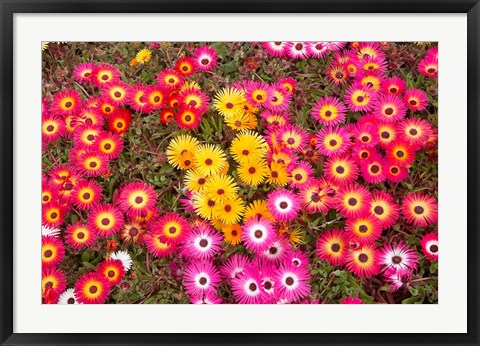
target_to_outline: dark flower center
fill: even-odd
[[[419,215],[424,213],[424,208],[421,206],[417,206],[414,208],[414,212],[417,214],[419,214]]]
[[[327,110],[324,115],[327,117],[328,117],[332,116],[332,112],[329,110]]]
[[[366,233],[368,231],[368,227],[366,225],[362,225],[359,227],[359,231],[362,233]]]
[[[292,138],[288,138],[287,142],[289,145],[293,145],[295,143],[295,139]]]
[[[230,212],[232,209],[233,208],[229,205],[226,205],[224,208],[224,209],[226,212]]]
[[[185,117],[185,121],[190,122],[192,119],[191,115],[186,115]]]
[[[340,245],[337,243],[335,243],[331,245],[331,250],[334,252],[339,252],[340,250]]]
[[[122,94],[118,91],[117,90],[114,94],[115,97],[119,98]]]
[[[78,232],[77,234],[77,238],[80,239],[84,239],[85,238],[85,234],[82,232]]]
[[[409,104],[413,106],[417,105],[417,101],[412,99],[412,100],[409,101]]]
[[[303,44],[299,43],[298,42],[295,46],[295,49],[298,50],[302,50],[303,48]]]
[[[378,165],[375,165],[371,166],[371,172],[375,174],[379,172],[380,171],[380,167]]]
[[[431,245],[429,249],[430,249],[430,252],[435,253],[439,252],[438,251],[438,246],[436,245]]]
[[[410,129],[409,134],[410,132],[410,135],[414,136],[418,134],[418,131],[415,129]]]
[[[101,220],[101,224],[106,226],[110,224],[110,220],[108,218],[104,218]]]
[[[349,198],[348,200],[348,204],[351,206],[355,206],[357,203],[357,199],[352,197],[353,198]]]
[[[367,156],[369,156],[367,152],[362,152],[361,155],[360,155],[362,159],[365,159],[369,157]]]
[[[287,277],[286,280],[287,281],[285,281],[288,286],[292,286],[294,283],[294,279],[291,277]]]
[[[93,141],[95,138],[95,136],[91,134],[90,133],[87,137],[88,142],[89,141]]]
[[[279,205],[281,209],[286,209],[288,207],[288,203],[284,201],[282,201]]]
[[[115,272],[113,270],[109,270],[111,271],[108,271],[107,276],[111,278],[115,276]]]
[[[255,283],[251,283],[249,286],[250,291],[255,292],[257,289],[257,285]]]
[[[205,277],[201,277],[199,280],[199,282],[201,285],[205,285],[207,283],[207,279]]]
[[[159,96],[155,96],[154,98],[154,102],[159,102],[160,101],[160,97]]]
[[[104,146],[105,151],[106,150],[110,150],[112,146],[110,143],[106,143]]]
[[[361,254],[360,254],[358,258],[361,263],[366,263],[368,260],[368,255],[367,255],[363,253]]]
[[[248,171],[250,174],[254,174],[256,171],[256,169],[254,167],[250,167]]]
[[[387,115],[391,115],[393,114],[393,110],[392,108],[389,108],[385,109],[385,114]]]
[[[302,180],[303,176],[300,174],[295,174],[294,178],[296,178],[294,179],[298,181]]]
[[[345,171],[344,167],[340,166],[337,166],[336,168],[336,172],[339,174],[343,174]]]
[[[279,172],[273,171],[272,170],[271,175],[273,178],[278,178],[279,174],[277,173]]]
[[[222,195],[226,192],[222,189],[218,189],[217,192],[218,195]]]
[[[101,79],[105,81],[109,79],[108,75],[105,74],[101,76]]]
[[[47,128],[46,128],[48,132],[51,132],[56,128],[52,125],[48,125]]]
[[[234,104],[233,106],[233,103],[229,102],[225,104],[226,108],[230,109],[233,108]]]
[[[50,213],[52,214],[50,215],[52,219],[56,219],[58,216],[59,215],[55,212],[52,212],[54,213]]]
[[[312,193],[311,200],[312,202],[316,203],[320,201],[320,195],[319,197],[318,193],[314,193],[313,195]]]
[[[393,87],[389,89],[390,93],[394,94],[397,93],[398,89],[397,91],[397,88]]]
[[[402,258],[401,257],[396,255],[397,256],[393,256],[392,258],[392,262],[395,264],[400,264],[402,262]]]
[[[75,303],[75,299],[71,297],[72,298],[70,298],[67,300],[67,304],[74,304]]]
[[[278,249],[276,247],[272,247],[269,249],[269,253],[273,255],[277,253]]]
[[[403,151],[399,150],[396,152],[396,154],[399,158],[403,158],[405,155],[405,153]]]
[[[137,228],[133,227],[129,230],[129,235],[132,237],[134,237],[139,233]]]
[[[391,173],[393,174],[397,174],[399,171],[400,170],[396,167],[392,167],[391,169]]]
[[[205,58],[201,60],[201,64],[204,65],[208,65],[210,61],[209,59]]]
[[[383,207],[379,206],[377,206],[374,208],[374,212],[378,215],[382,215],[384,212],[384,211]]]
[[[385,139],[388,139],[390,137],[390,133],[386,131],[384,131],[381,133],[381,137]]]
[[[205,184],[206,180],[203,178],[201,178],[198,180],[198,184],[201,185]]]
[[[359,96],[356,98],[357,102],[362,102],[366,99],[362,96]]]
[[[208,204],[209,207],[213,207],[215,204],[216,203],[212,200],[210,200],[209,199]]]
[[[333,139],[329,141],[330,146],[334,147],[335,146],[337,145],[337,141]]]
[[[137,196],[135,199],[135,203],[140,204],[143,202],[143,198],[141,196]]]
[[[92,168],[93,168],[97,167],[97,163],[95,162],[90,162],[89,166]]]
[[[270,290],[272,287],[272,283],[270,281],[266,281],[268,282],[265,282],[264,286],[266,290]]]
[[[117,128],[122,128],[123,127],[123,123],[119,122],[117,124]]]
[[[212,165],[213,164],[213,160],[209,158],[208,157],[205,161],[205,164],[208,165]]]
[[[201,239],[199,243],[200,246],[204,248],[208,246],[208,241],[205,239]]]
[[[44,252],[44,256],[48,258],[52,256],[53,254],[52,250],[47,250]]]
[[[68,108],[72,107],[73,103],[72,105],[72,102],[69,101],[65,103],[65,107]]]
[[[177,228],[173,226],[170,226],[168,230],[170,234],[175,234],[177,232]]]
[[[362,136],[361,139],[363,143],[364,141],[364,143],[369,141],[370,138],[367,136]]]
[[[98,290],[99,289],[95,286],[91,286],[89,289],[89,291],[91,294],[95,294]]]
[[[262,238],[263,234],[264,233],[260,230],[256,230],[254,233],[255,238],[259,239]]]

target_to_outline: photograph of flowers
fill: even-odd
[[[41,289],[44,304],[438,304],[438,45],[434,42],[42,42],[42,164]]]

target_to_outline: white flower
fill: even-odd
[[[45,226],[42,225],[42,236],[45,236],[58,237],[58,236],[61,232],[61,230],[60,229],[51,227]]]
[[[120,250],[110,255],[110,258],[120,260],[122,263],[126,272],[131,269],[132,264],[132,260],[130,255],[126,251]]]
[[[82,304],[78,302],[76,297],[74,293],[74,289],[72,288],[65,290],[60,296],[57,304],[63,305],[70,304]]]

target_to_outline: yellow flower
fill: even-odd
[[[236,183],[233,178],[227,175],[215,175],[208,178],[204,188],[204,192],[208,197],[214,201],[222,201],[236,197],[238,187]]]
[[[263,158],[255,157],[252,157],[243,162],[242,162],[238,168],[238,174],[241,180],[245,183],[254,186],[258,185],[264,181],[268,173],[268,167],[266,162]]]
[[[144,48],[137,53],[135,58],[138,63],[140,64],[144,64],[150,61],[152,55],[151,51],[145,48]]]
[[[232,199],[226,200],[221,203],[217,203],[213,208],[213,216],[217,218],[221,221],[226,225],[230,225],[239,222],[243,214],[245,209],[244,202],[240,197],[237,197]]]
[[[222,115],[226,118],[238,115],[243,113],[244,109],[243,103],[246,101],[245,94],[241,91],[234,88],[225,88],[220,91],[214,96],[213,105],[216,110]]]
[[[273,221],[274,222],[276,221],[269,211],[267,207],[267,204],[265,200],[253,200],[247,207],[245,211],[244,219],[245,221],[252,217],[261,217],[269,219]]]
[[[226,164],[226,157],[224,151],[218,146],[210,144],[204,144],[199,146],[195,152],[195,163],[198,170],[201,174],[207,175],[217,174],[223,169]]]
[[[247,130],[237,135],[231,142],[230,152],[234,160],[239,163],[245,162],[248,158],[253,157],[257,157],[259,156],[264,157],[268,149],[268,145],[263,137],[254,131]]]

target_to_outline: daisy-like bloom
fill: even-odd
[[[356,112],[367,111],[365,112],[371,111],[374,107],[377,95],[373,88],[370,88],[357,83],[358,84],[352,84],[347,90],[345,94],[345,101],[347,105],[351,111]]]
[[[335,202],[337,210],[343,215],[349,218],[351,217],[355,218],[360,216],[368,212],[370,205],[372,199],[371,194],[364,186],[356,184],[352,184],[343,186],[339,189],[335,197]]]
[[[48,113],[42,116],[42,143],[48,143],[56,141],[64,135],[66,130],[65,125],[65,121],[58,116],[53,114]]]
[[[278,128],[286,126],[291,124],[291,117],[288,113],[282,112],[274,112],[267,110],[260,114],[261,117],[266,121],[266,125],[270,127]]]
[[[311,292],[310,279],[310,275],[307,269],[301,267],[297,267],[289,263],[282,263],[279,267],[275,277],[276,288],[278,289],[278,296],[280,299],[284,299],[288,302],[294,302],[306,297]]]
[[[299,161],[291,168],[289,173],[291,177],[290,181],[290,185],[294,188],[300,188],[307,185],[310,181],[313,176],[314,171],[310,164],[304,161]]]
[[[350,238],[348,233],[341,229],[333,229],[329,230],[323,231],[317,239],[316,246],[316,253],[318,257],[322,260],[326,260],[331,264],[335,266],[340,266],[344,264],[347,256],[349,247],[348,243]]]
[[[96,234],[100,237],[107,237],[111,236],[120,231],[122,227],[124,222],[122,213],[116,206],[109,204],[98,204],[93,208],[88,215],[87,222],[88,228],[95,231]]]
[[[111,83],[102,90],[102,96],[107,99],[111,102],[116,106],[121,106],[125,104],[128,100],[129,91],[129,87],[123,83],[119,82],[114,82],[116,83]]]
[[[344,127],[325,127],[318,133],[316,146],[320,153],[325,156],[334,156],[339,155],[343,153],[348,149],[350,145],[348,132],[346,131]]]
[[[190,303],[195,304],[221,304],[223,299],[219,297],[217,293],[213,291],[209,292],[211,291],[205,293],[196,295],[190,295],[189,299]]]
[[[423,236],[420,243],[422,247],[422,251],[427,258],[432,261],[433,260],[438,261],[438,251],[439,249],[438,234],[437,232],[433,232],[427,234]]]
[[[47,267],[42,270],[42,295],[43,303],[48,304],[53,304],[57,303],[61,292],[65,291],[67,281],[63,272],[57,268],[53,267]]]
[[[396,269],[392,268],[385,271],[384,275],[387,283],[391,286],[391,292],[395,292],[401,289],[407,289],[410,284],[412,275],[412,271],[407,268],[402,268]]]
[[[206,183],[207,181],[207,176],[203,174],[202,174],[195,169],[189,169],[191,170],[187,170],[185,176],[183,180],[188,190],[194,193],[203,191]]]
[[[381,76],[377,76],[369,74],[368,74],[360,78],[360,84],[373,89],[374,90],[378,92],[380,90],[381,86],[381,81],[383,77]]]
[[[326,178],[330,181],[337,185],[341,186],[346,184],[353,183],[358,177],[359,171],[357,163],[353,160],[347,155],[340,156],[328,157],[325,162],[323,169]]]
[[[66,209],[59,202],[53,201],[48,203],[42,204],[42,225],[50,227],[56,227],[60,226],[63,222],[66,213]]]
[[[394,141],[389,145],[385,149],[388,160],[397,165],[401,167],[408,167],[414,162],[415,158],[415,149],[409,142],[403,141],[399,139]]]
[[[46,267],[49,266],[55,266],[62,261],[65,254],[65,248],[63,243],[61,239],[57,237],[46,236],[42,236],[42,266]]]
[[[382,81],[382,87],[384,92],[388,94],[394,95],[398,95],[398,96],[402,95],[405,90],[406,86],[406,82],[402,78],[394,76],[386,79]]]
[[[176,137],[171,140],[167,149],[166,152],[167,157],[170,164],[171,165],[176,168],[180,168],[183,162],[186,167],[193,167],[193,161],[186,163],[182,158],[185,154],[190,153],[193,158],[196,151],[199,145],[199,143],[197,139],[187,134],[185,134]]]
[[[140,223],[134,221],[124,224],[123,228],[120,234],[120,239],[122,239],[124,243],[132,243],[136,244],[139,243],[139,244],[143,243],[143,241],[145,234],[146,230],[145,229]]]
[[[120,250],[110,254],[110,258],[113,259],[119,260],[121,261],[126,272],[128,272],[130,269],[132,265],[132,261],[131,257],[128,253],[128,252],[121,250]]]
[[[350,233],[351,238],[358,242],[361,245],[369,244],[372,243],[379,238],[382,232],[381,222],[374,216],[368,213],[359,217],[351,218],[347,218],[345,225],[345,230]]]
[[[339,86],[345,84],[349,75],[350,74],[346,71],[344,66],[334,63],[332,63],[327,71],[327,77],[335,86]]]
[[[80,303],[87,304],[100,304],[105,303],[108,297],[111,287],[110,283],[102,274],[95,272],[90,272],[82,275],[78,279],[75,284],[75,293],[77,294],[77,298]]]
[[[300,209],[301,205],[300,198],[291,191],[286,189],[279,189],[270,193],[267,198],[267,205],[269,210],[276,220],[282,222],[286,222],[295,219]]]
[[[268,219],[272,221],[276,221],[275,220],[269,211],[267,206],[267,202],[264,200],[253,200],[246,208],[244,216],[244,220],[247,220],[252,217],[263,217]]]
[[[270,110],[274,112],[278,112],[285,111],[288,107],[292,100],[292,94],[285,94],[281,88],[278,83],[277,83],[272,86],[272,95],[271,99],[266,102],[268,103],[263,105]]]
[[[363,304],[363,302],[360,298],[351,296],[348,297],[342,300],[340,304]]]
[[[171,123],[174,119],[175,115],[175,111],[171,109],[167,108],[165,109],[163,109],[160,113],[159,118],[162,124],[166,125],[167,124]]]
[[[281,143],[287,148],[296,152],[303,151],[307,143],[307,133],[304,129],[297,125],[290,125],[281,129],[279,136]]]
[[[197,193],[193,195],[192,199],[193,207],[195,211],[196,214],[208,220],[212,220],[214,218],[213,211],[216,205],[216,202],[208,198],[208,196],[202,192],[203,193]]]
[[[408,222],[418,227],[426,227],[431,224],[437,222],[438,214],[438,209],[437,202],[436,198],[427,195],[419,192],[413,192],[415,193],[410,193],[403,199],[402,208],[402,212]]]
[[[119,109],[112,114],[107,120],[108,122],[108,126],[109,130],[121,136],[128,130],[131,122],[132,118],[131,112],[127,109]]]
[[[406,167],[402,167],[395,163],[390,161],[386,161],[385,164],[385,170],[387,177],[388,180],[395,183],[403,181],[404,179],[408,177],[409,172],[407,168]]]
[[[267,262],[278,264],[285,261],[287,257],[292,251],[292,247],[287,238],[281,237],[269,245],[267,249],[260,254],[263,259],[264,257]]]
[[[285,47],[285,52],[287,56],[293,59],[303,59],[308,58],[309,54],[307,50],[307,46],[305,42],[288,42]]]
[[[238,224],[233,224],[231,225],[227,225],[221,229],[223,234],[225,243],[232,245],[237,245],[241,242],[243,233],[241,226]]]
[[[327,212],[330,208],[331,199],[328,194],[330,190],[323,188],[318,180],[312,180],[302,188],[299,193],[300,200],[302,208],[304,208],[309,212]]]
[[[396,139],[397,139],[399,135],[398,132],[397,128],[398,124],[391,122],[381,122],[377,124],[377,131],[379,140],[378,145],[379,143],[380,147],[385,148]]]
[[[407,245],[402,241],[398,242],[400,243],[390,244],[392,243],[386,244],[378,251],[378,260],[379,264],[384,266],[384,270],[386,271],[393,268],[393,269],[398,270],[402,268],[406,268],[412,270],[416,270],[418,263],[418,255],[412,248]]]
[[[119,190],[117,201],[118,205],[125,214],[131,217],[143,216],[146,215],[146,211],[154,207],[157,201],[157,194],[151,185],[144,182],[131,182],[122,186]]]
[[[385,57],[385,53],[384,53],[380,44],[376,42],[358,42],[358,46],[356,47],[355,47],[357,51],[357,55],[359,59],[362,59],[370,57],[379,58],[383,58]]]
[[[210,292],[214,292],[218,286],[220,281],[220,275],[216,267],[213,266],[212,262],[208,261],[196,261],[190,263],[186,268],[184,274],[184,279],[183,284],[187,293],[191,295],[206,294]]]
[[[269,184],[274,184],[280,186],[284,186],[290,181],[291,177],[287,170],[287,167],[274,161],[272,161],[270,165],[269,170],[266,181]]]
[[[45,204],[53,201],[58,199],[58,193],[56,188],[47,184],[48,183],[42,183],[42,195],[41,200],[42,198],[42,204]]]
[[[361,162],[360,167],[361,172],[363,177],[366,182],[374,184],[378,184],[385,181],[387,179],[387,175],[385,173],[385,162],[383,158],[379,155],[371,155],[373,156],[369,159]]]
[[[213,71],[217,64],[218,56],[214,48],[206,45],[202,45],[194,51],[194,56],[196,68],[201,71]]]
[[[157,83],[162,86],[166,88],[164,89],[171,90],[178,89],[182,87],[184,83],[184,79],[183,78],[176,70],[168,68],[162,70],[157,74],[156,79]]]
[[[359,248],[351,250],[346,257],[346,268],[353,273],[358,276],[362,278],[367,278],[371,277],[380,273],[380,267],[378,261],[378,253],[376,248],[374,244],[366,245]]]
[[[92,179],[85,179],[78,182],[74,187],[71,192],[72,202],[78,209],[83,210],[89,210],[99,202],[102,197],[102,189],[100,185],[96,181]]]
[[[311,115],[321,124],[325,126],[331,126],[340,124],[344,122],[346,118],[346,112],[347,110],[345,106],[340,100],[340,99],[335,97],[327,96],[328,97],[323,97],[316,101],[312,109]]]
[[[276,57],[285,57],[286,55],[286,47],[288,43],[289,42],[264,42],[263,41],[262,46],[271,56]]]
[[[50,110],[53,115],[64,117],[77,113],[82,106],[82,102],[80,93],[73,89],[63,90],[65,91],[56,92],[54,96],[50,106]]]
[[[254,268],[247,266],[237,277],[231,280],[232,286],[232,291],[237,303],[242,304],[259,304],[263,302],[266,296],[266,292],[262,288],[262,279],[258,271]]]
[[[266,161],[260,155],[255,157],[250,157],[244,161],[239,165],[237,169],[238,175],[242,182],[252,186],[256,186],[260,184],[264,181],[267,176],[268,172],[268,167]]]
[[[175,245],[182,242],[189,234],[191,231],[191,229],[187,219],[180,215],[174,212],[170,212],[160,217],[158,221],[153,224],[149,229],[155,230],[155,234],[161,234],[163,238],[167,243]]]
[[[117,134],[105,131],[103,131],[95,138],[94,147],[97,150],[106,155],[108,159],[115,159],[119,157],[123,149],[123,142],[121,138]]]
[[[92,151],[88,151],[82,154],[81,154],[79,158],[75,160],[75,164],[81,174],[88,177],[97,177],[105,174],[108,170],[108,158],[104,154],[97,152]]]
[[[191,107],[195,110],[200,113],[204,113],[208,109],[209,105],[209,99],[206,93],[200,91],[192,87],[188,87],[181,90],[179,94],[178,100],[180,104]]]
[[[119,107],[115,106],[113,102],[108,98],[104,97],[99,99],[96,106],[95,106],[94,110],[97,114],[98,115],[108,119]]]
[[[291,77],[286,77],[284,78],[277,81],[279,82],[277,82],[281,89],[285,94],[292,94],[295,90],[296,85],[297,83],[295,79]]]
[[[58,237],[61,233],[61,229],[52,227],[44,226],[42,224],[41,231],[42,236]]]
[[[269,161],[277,163],[277,164],[285,166],[287,168],[291,166],[292,164],[298,160],[298,157],[291,151],[285,148],[285,149],[280,150],[276,150],[276,149],[267,153]]]
[[[245,207],[243,199],[239,197],[234,197],[232,198],[223,200],[219,203],[217,202],[213,208],[213,216],[221,221],[226,225],[229,225],[237,223],[240,221],[244,213]]]
[[[420,118],[415,118],[411,117],[413,118],[408,118],[401,122],[398,127],[398,131],[401,139],[405,140],[411,144],[416,148],[420,148],[425,142],[433,132],[430,123]]]
[[[230,152],[233,158],[237,163],[241,163],[246,162],[249,158],[254,157],[264,157],[268,150],[268,146],[264,139],[261,135],[256,132],[250,130],[246,130],[236,135],[237,136],[232,140],[230,148]]]
[[[176,71],[182,75],[182,76],[187,77],[193,74],[196,70],[195,61],[193,58],[187,57],[182,57],[175,62],[175,67]]]
[[[384,58],[374,57],[368,57],[357,60],[357,64],[358,74],[362,76],[366,75],[370,75],[381,76],[385,71],[387,67],[387,63]]]
[[[85,149],[93,148],[93,145],[97,136],[103,131],[101,127],[97,125],[90,125],[87,124],[76,127],[73,136],[75,147]]]
[[[158,85],[150,85],[145,89],[144,94],[145,101],[147,105],[145,106],[144,111],[150,113],[158,110],[164,106],[166,102],[168,93],[162,86]]]
[[[135,57],[136,62],[139,64],[144,64],[151,60],[152,53],[149,49],[145,48],[144,48],[137,52],[137,53]]]
[[[86,63],[81,63],[76,66],[73,71],[73,76],[74,78],[77,82],[86,84],[90,82],[91,82],[92,74],[94,70],[95,66],[93,63],[88,62]]]
[[[375,126],[367,124],[358,125],[358,122],[353,133],[355,140],[355,144],[362,147],[371,147],[375,146],[378,142],[379,138],[377,130]]]
[[[128,99],[128,103],[130,107],[134,110],[138,112],[146,112],[147,110],[148,102],[147,104],[146,91],[149,85],[143,84],[136,84],[131,87],[130,93],[127,95]]]
[[[425,58],[420,61],[417,67],[418,72],[426,76],[434,78],[437,77],[438,73],[438,61],[435,57],[431,57],[427,56]]]
[[[79,250],[84,247],[88,248],[94,244],[96,240],[96,236],[87,226],[79,221],[75,223],[67,226],[65,234],[65,240],[68,245],[77,250]]]
[[[324,58],[330,50],[328,45],[324,42],[306,42],[306,46],[308,54],[311,58]]]
[[[208,176],[210,175],[219,174],[226,165],[226,158],[225,154],[223,150],[220,146],[211,144],[204,144],[197,146],[194,157],[195,165],[200,173]]]
[[[374,104],[373,114],[379,119],[385,121],[396,121],[400,120],[405,117],[406,112],[406,108],[404,103],[400,97],[396,95],[386,94],[378,96]]]
[[[194,227],[188,235],[180,249],[183,256],[192,259],[199,259],[203,260],[211,258],[222,250],[221,246],[223,239],[222,235],[220,234],[207,224]]]
[[[171,243],[168,243],[160,229],[151,229],[145,234],[144,241],[148,251],[153,255],[158,258],[164,258],[169,256],[172,252],[176,250],[176,246]]]
[[[220,273],[223,278],[230,279],[234,279],[241,273],[242,273],[247,266],[252,261],[248,256],[239,254],[233,254],[220,266]]]
[[[209,177],[204,185],[204,193],[212,200],[221,202],[222,201],[236,197],[238,189],[238,186],[235,181],[231,176],[219,174]]]
[[[261,217],[253,217],[245,221],[243,228],[243,240],[246,248],[256,253],[260,253],[268,249],[270,245],[276,238],[275,230],[271,221],[265,218]]]
[[[107,86],[112,83],[118,82],[120,79],[120,74],[119,70],[111,65],[107,64],[102,64],[95,66],[92,76],[92,83],[100,89]]]
[[[97,269],[97,273],[102,275],[109,281],[112,286],[119,284],[125,275],[125,270],[123,265],[121,261],[116,259],[109,258],[100,263]]]
[[[403,100],[408,108],[415,111],[421,111],[425,109],[428,105],[428,98],[425,92],[419,89],[413,88],[411,89],[407,89],[404,94],[403,99]]]
[[[258,122],[255,115],[244,113],[242,114],[238,114],[225,119],[225,123],[232,129],[238,131],[243,131],[249,129],[254,129],[258,126]]]
[[[370,213],[378,218],[381,224],[382,229],[386,229],[394,225],[397,220],[399,216],[399,208],[391,195],[384,191],[377,190],[373,193],[372,200],[370,206]]]
[[[57,304],[63,305],[72,304],[80,304],[78,301],[78,300],[75,293],[74,288],[68,288],[70,289],[66,289],[64,292],[60,294]]]
[[[247,101],[253,105],[258,107],[264,105],[268,105],[271,100],[273,96],[273,88],[267,84],[260,82],[250,81],[245,84],[245,88],[246,92],[245,94]]]
[[[243,113],[244,109],[243,105],[246,100],[244,92],[234,88],[230,87],[229,88],[225,88],[216,93],[213,100],[213,106],[220,114],[226,118],[229,118]]]

